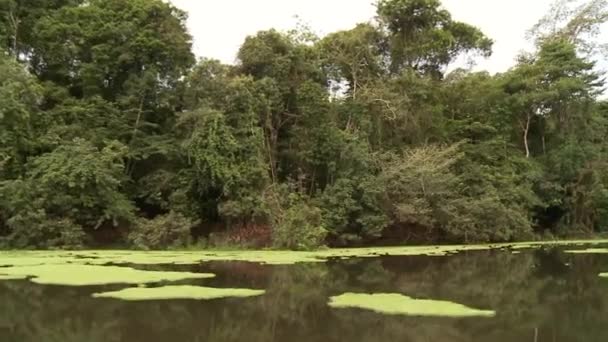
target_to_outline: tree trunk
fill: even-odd
[[[145,91],[142,95],[139,106],[135,124],[134,127],[131,138],[128,145],[130,151],[137,136],[137,135],[144,110],[144,103],[146,94]],[[127,162],[126,171],[128,175],[132,175],[134,169],[135,161],[132,156]]]
[[[543,155],[546,155],[546,120],[544,117],[540,120],[542,120],[542,124],[540,125],[540,129],[542,149]]]
[[[546,140],[544,135],[543,133],[542,140],[542,145],[543,153],[545,156],[546,152]]]
[[[356,100],[358,88],[358,80],[356,71],[353,71],[353,91],[352,96],[353,100]]]
[[[145,92],[142,96],[138,110],[138,114],[137,115],[136,120],[132,134],[131,140],[130,141],[130,145],[132,144],[136,137],[139,127],[143,112],[143,109],[145,97]]]
[[[13,31],[12,44],[13,53],[15,57],[16,60],[19,60],[18,42],[19,40],[18,36],[19,34],[19,20],[15,15],[12,10],[11,10],[8,15],[9,21]]]
[[[267,153],[271,179],[272,184],[275,184],[277,181],[276,158],[275,159],[276,150],[276,146],[278,135],[274,126],[272,114],[269,110],[266,114],[266,120],[264,132],[265,137],[264,137]]]
[[[526,153],[526,158],[530,158],[530,151],[528,139],[532,116],[528,113],[526,120],[526,122],[523,128],[523,132],[524,132],[523,136],[523,140]]]
[[[276,182],[275,162],[274,160],[272,143],[268,133],[267,132],[265,138],[265,142],[268,158],[268,162],[270,170],[271,176],[271,181],[274,185]]]

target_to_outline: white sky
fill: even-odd
[[[197,56],[214,58],[226,63],[234,63],[237,50],[246,37],[264,29],[275,28],[283,31],[294,28],[297,21],[294,17],[296,15],[316,32],[322,35],[339,30],[352,28],[356,23],[368,21],[375,15],[374,0],[170,0],[173,4],[189,13],[189,29],[194,38],[195,52]],[[454,19],[468,23],[478,27],[487,35],[495,41],[493,56],[489,59],[480,61],[475,69],[484,69],[494,73],[504,71],[513,65],[515,56],[529,45],[525,38],[525,32],[545,14],[553,0],[442,0],[443,4],[452,14]]]

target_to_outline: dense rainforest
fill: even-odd
[[[529,34],[536,50],[521,55],[512,69],[496,75],[452,66],[470,59],[491,54],[493,41],[476,27],[454,20],[438,0],[379,0],[374,20],[321,38],[303,24],[288,33],[270,29],[245,38],[234,66],[203,58],[197,60],[192,52],[192,39],[186,28],[187,14],[162,0],[0,0],[0,246],[4,248],[70,248],[116,246],[148,249],[216,246],[272,247],[295,249],[372,244],[500,242],[548,237],[601,234],[608,227],[608,103],[602,99],[604,80],[596,62],[602,62],[601,45],[594,40],[608,16],[606,0],[591,0],[572,7],[572,1],[559,0]]]

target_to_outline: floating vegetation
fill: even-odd
[[[575,250],[569,250],[565,251],[565,253],[574,254],[608,254],[608,248],[589,248],[591,249]]]
[[[537,249],[542,247],[544,245],[540,244],[537,244],[525,243],[523,244],[518,244],[509,246],[509,249],[513,250],[532,249]]]
[[[31,281],[35,283],[49,285],[83,286],[94,285],[119,284],[141,284],[192,279],[210,278],[215,276],[213,274],[181,272],[174,272],[144,271],[126,267],[111,266],[79,265],[66,264],[64,265],[54,264],[48,265],[24,266],[5,267],[0,269],[0,279],[15,279],[31,277]]]
[[[219,288],[192,286],[183,285],[185,286],[169,286],[150,288],[139,287],[135,288],[129,288],[118,291],[92,294],[95,298],[110,298],[128,301],[172,300],[182,299],[205,300],[234,297],[241,298],[259,296],[265,294],[264,290],[241,289],[227,288]]]
[[[234,251],[189,251],[183,252],[145,251],[79,251],[75,252],[63,251],[41,252],[0,252],[0,267],[5,267],[49,265],[107,265],[111,264],[126,265],[130,264],[143,265],[159,265],[163,264],[186,265],[195,265],[202,262],[217,261],[236,261],[251,262],[272,265],[288,265],[298,263],[321,263],[333,258],[342,259],[387,256],[446,256],[458,253],[498,249],[507,249],[516,250],[546,246],[554,246],[608,244],[608,240],[577,240],[575,241],[554,241],[475,245],[427,246],[412,246],[368,248],[329,249],[309,252],[299,251],[250,250]],[[600,248],[593,251],[608,251]]]
[[[368,294],[346,293],[339,296],[331,297],[328,305],[335,308],[357,308],[369,310],[384,314],[395,315],[425,316],[444,317],[492,317],[496,315],[494,311],[474,309],[460,304],[447,301],[443,301],[420,299],[414,299],[410,297],[399,294]]]
[[[27,279],[27,276],[15,275],[4,275],[0,274],[0,280],[22,280]]]

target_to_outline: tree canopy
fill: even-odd
[[[454,68],[454,62],[464,56],[490,56],[493,43],[479,28],[455,20],[438,0],[379,0],[375,20],[321,37],[302,27],[288,32],[271,29],[247,36],[239,50],[235,66],[204,58],[195,60],[186,26],[187,14],[162,0],[70,0],[36,1],[0,0],[0,209],[0,247],[70,248],[110,244],[146,248],[164,248],[189,244],[259,246],[300,249],[342,245],[436,242],[512,241],[546,236],[602,233],[608,225],[608,104],[602,98],[605,82],[596,65],[600,45],[592,39],[607,18],[605,1],[595,0],[571,7],[572,1],[559,1],[531,32],[536,50],[520,56],[515,66],[500,75]]]

